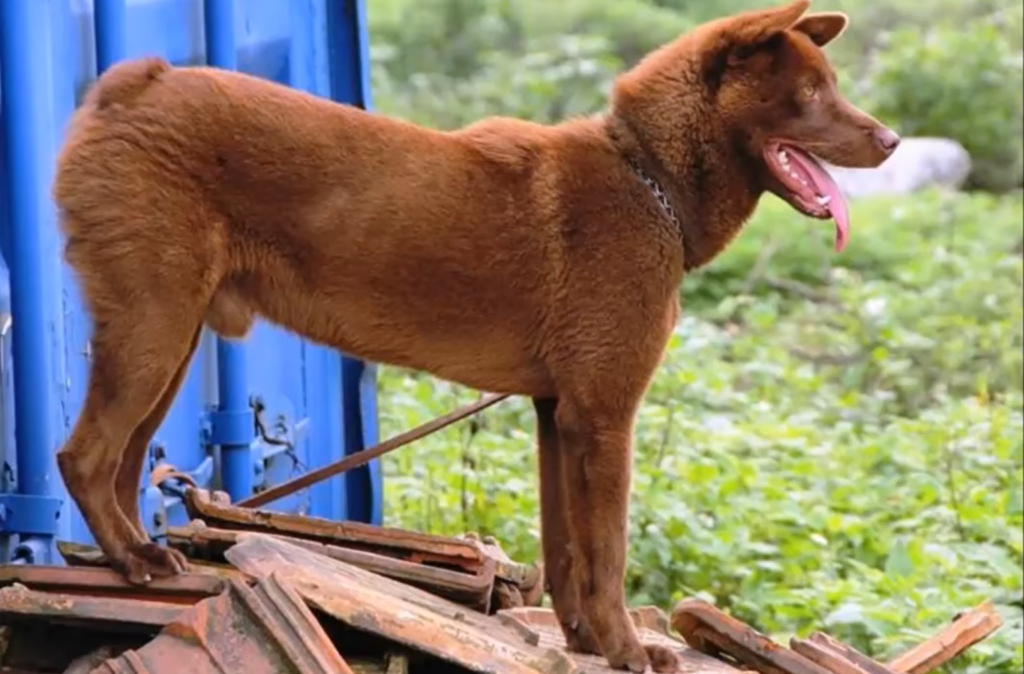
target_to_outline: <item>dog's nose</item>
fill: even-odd
[[[901,141],[900,136],[890,128],[886,127],[882,127],[875,131],[875,138],[877,143],[886,153],[891,155],[897,148]]]

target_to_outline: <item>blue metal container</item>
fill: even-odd
[[[370,108],[364,0],[3,0],[0,4],[0,146],[0,450],[0,558],[32,562],[52,561],[53,538],[86,543],[93,541],[82,518],[67,497],[53,458],[71,429],[83,400],[89,359],[89,325],[71,272],[62,262],[62,246],[50,193],[55,161],[68,118],[97,74],[123,58],[160,54],[176,65],[206,64],[243,71],[344,103]],[[231,344],[206,333],[179,396],[154,438],[140,494],[144,519],[157,538],[169,524],[185,524],[186,516],[174,484],[151,486],[148,473],[158,463],[169,463],[204,486],[226,489],[235,500],[378,442],[374,368],[261,322],[245,342]],[[375,463],[271,504],[270,508],[325,517],[380,523],[382,515],[382,482],[379,464]]]

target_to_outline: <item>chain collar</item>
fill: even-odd
[[[666,192],[658,181],[649,175],[637,164],[630,162],[630,165],[636,175],[649,189],[664,212],[679,234],[680,238],[684,237],[681,223],[676,212],[670,201]]]

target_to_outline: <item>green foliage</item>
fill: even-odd
[[[948,620],[956,611],[993,596],[1009,625],[949,669],[960,674],[1011,674],[1024,667],[1021,635],[1024,544],[1022,347],[1024,263],[1013,250],[1024,214],[1020,198],[935,195],[905,201],[883,200],[855,204],[851,246],[838,258],[828,250],[830,228],[805,220],[776,200],[767,200],[746,232],[708,271],[692,276],[683,292],[685,312],[640,412],[637,426],[628,586],[632,602],[668,606],[683,596],[704,596],[777,637],[824,628],[870,652],[890,656]],[[479,424],[454,427],[386,458],[387,518],[394,525],[450,534],[472,531],[495,535],[517,559],[535,559],[540,552],[532,408],[527,400],[513,399],[480,416]],[[474,398],[472,391],[398,369],[381,369],[382,431],[390,436]]]
[[[871,74],[867,88],[874,101],[874,110],[889,123],[895,125],[906,135],[937,135],[958,139],[971,154],[974,167],[970,180],[971,186],[1001,192],[1019,186],[1024,168],[1024,142],[1022,138],[1022,116],[1024,112],[1024,88],[1021,55],[1001,35],[1000,28],[991,22],[977,22],[967,26],[941,26],[925,32],[907,27],[892,33]]]
[[[403,118],[436,128],[445,129],[458,128],[485,116],[498,115],[526,118],[543,122],[554,122],[570,116],[589,114],[604,107],[611,80],[621,65],[602,38],[568,35],[529,41],[529,48],[520,54],[490,52],[479,55],[473,74],[457,78],[441,73],[416,74],[400,85],[385,75],[375,78],[374,98],[379,108],[386,111],[404,111]],[[389,65],[391,54],[379,54],[375,68],[379,75]]]

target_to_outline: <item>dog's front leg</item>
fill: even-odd
[[[651,665],[659,672],[675,671],[678,663],[675,653],[661,646],[642,646],[625,604],[624,582],[628,540],[628,505],[630,489],[632,414],[601,412],[564,399],[559,402],[555,415],[563,457],[574,557],[573,575],[583,615],[609,665],[615,668],[641,672]]]
[[[571,538],[563,456],[560,445],[555,418],[557,399],[533,399],[537,418],[537,436],[540,490],[542,547],[546,581],[554,608],[570,651],[600,655],[601,651],[581,610],[577,588],[573,579],[573,542]]]

